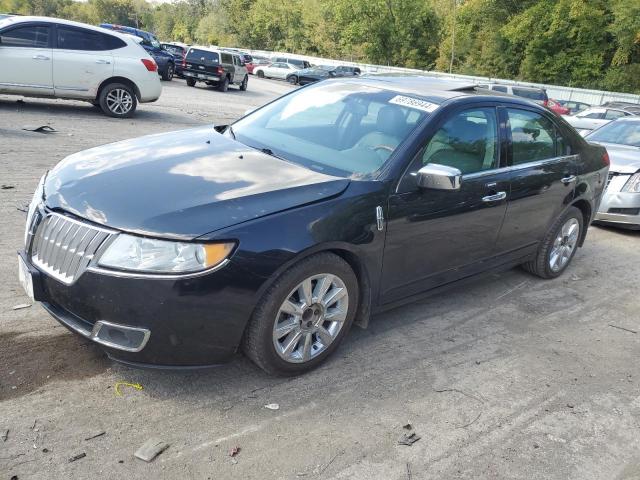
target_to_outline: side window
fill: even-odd
[[[514,109],[507,109],[508,116],[511,130],[513,155],[512,156],[512,164],[515,165],[552,158],[556,157],[556,137],[555,128],[551,121],[545,117],[537,113],[524,110]]]
[[[108,36],[94,31],[82,29],[57,26],[57,49],[92,51],[101,51],[109,49],[106,43]]]
[[[604,112],[600,112],[596,111],[594,112],[590,112],[586,114],[582,115],[579,115],[583,118],[596,119],[603,119],[604,117]]]
[[[498,132],[495,108],[488,107],[462,111],[455,114],[443,124],[428,142],[421,155],[422,164],[417,168],[429,164],[438,164],[457,168],[464,174],[473,173],[496,168],[498,164]]]
[[[50,28],[47,26],[25,26],[12,29],[1,34],[0,35],[0,42],[2,46],[9,47],[38,48],[47,48],[49,45],[49,36]]]
[[[608,120],[611,120],[619,118],[626,116],[625,112],[623,112],[615,110],[607,110],[605,115],[604,118]]]
[[[492,90],[504,93],[507,93],[507,87],[503,86],[494,86],[493,85]]]
[[[221,55],[222,59],[222,63],[230,64],[233,63],[231,54],[226,53],[222,53]]]

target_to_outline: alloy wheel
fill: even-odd
[[[559,230],[555,239],[549,255],[549,266],[552,271],[558,272],[564,268],[568,263],[577,245],[580,231],[580,225],[576,218],[571,217],[565,222]]]
[[[344,283],[339,277],[332,274],[325,273],[306,278],[291,291],[279,308],[273,328],[273,343],[276,351],[280,358],[290,363],[305,363],[316,357],[327,349],[338,336],[346,321],[349,304],[349,297],[347,289]]]
[[[126,89],[116,88],[109,92],[106,97],[106,103],[109,110],[115,114],[120,115],[126,115],[132,109],[133,105],[133,99],[131,95]]]

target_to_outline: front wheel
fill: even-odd
[[[298,78],[296,75],[292,75],[287,78],[288,83],[293,84],[291,85],[296,85],[298,82]]]
[[[245,91],[247,90],[248,82],[248,75],[245,75],[245,76],[242,82],[239,87],[241,91]]]
[[[104,113],[115,118],[128,118],[133,115],[137,107],[137,100],[134,92],[129,86],[119,83],[111,83],[103,88],[99,96],[99,104]]]
[[[267,373],[288,376],[300,374],[316,367],[335,351],[352,324],[357,310],[359,295],[357,279],[349,264],[340,257],[331,253],[321,253],[303,260],[286,271],[268,290],[258,304],[243,337],[243,349],[246,355]]]
[[[168,64],[167,69],[162,74],[162,80],[167,81],[171,81],[173,78],[175,70],[175,68],[173,64]]]
[[[556,220],[545,236],[540,244],[535,258],[523,265],[526,271],[545,279],[555,278],[561,275],[566,269],[576,253],[582,234],[584,223],[582,212],[577,207],[570,207],[565,213]]]

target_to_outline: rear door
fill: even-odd
[[[516,255],[536,246],[563,209],[574,198],[577,170],[577,155],[553,120],[553,115],[521,107],[515,108],[508,106],[500,111],[507,125],[508,147],[508,158],[511,172],[511,192],[506,215],[498,243],[498,249],[502,252],[510,252]]]
[[[44,22],[30,22],[28,23],[19,23],[6,28],[0,33],[0,91],[11,93],[38,95],[53,95],[52,66],[52,25]]]
[[[205,79],[209,78],[217,80],[219,78],[218,69],[220,66],[220,58],[219,53],[195,48],[191,48],[188,53],[186,59],[186,70],[191,73],[196,77],[201,79]]]
[[[53,78],[55,94],[59,96],[82,98],[95,98],[100,84],[112,76],[114,67],[112,50],[126,46],[125,42],[111,35],[87,29],[64,25],[57,25],[53,53]]]

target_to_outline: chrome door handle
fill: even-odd
[[[111,63],[111,62],[106,60],[100,59],[95,61],[96,64],[105,64],[107,65]]]
[[[499,192],[495,194],[486,196],[482,198],[482,202],[488,203],[495,202],[503,200],[507,197],[507,193],[503,191]]]
[[[50,60],[50,57],[43,55],[34,55],[32,58],[35,60]]]
[[[561,179],[561,182],[566,185],[567,185],[574,182],[574,180],[575,182],[577,177],[575,175],[571,175]]]

